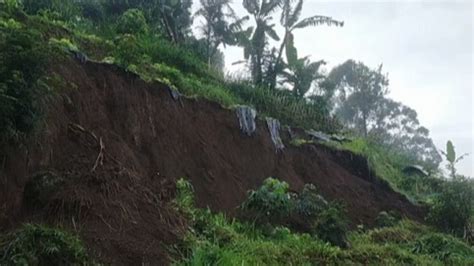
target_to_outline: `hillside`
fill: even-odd
[[[168,265],[293,265],[321,264],[325,265],[434,264],[470,265],[474,260],[474,254],[465,225],[463,239],[439,232],[430,223],[439,195],[444,195],[443,180],[432,177],[421,179],[403,174],[402,167],[411,160],[374,145],[368,139],[347,137],[344,126],[328,109],[328,104],[309,100],[281,89],[259,87],[245,80],[231,79],[214,70],[188,45],[172,43],[161,35],[145,31],[141,34],[119,33],[119,27],[110,29],[66,22],[49,13],[28,14],[12,0],[0,14],[0,54],[4,67],[0,68],[0,152],[0,265]],[[238,110],[250,106],[256,110],[255,132],[243,132],[242,123],[252,124],[253,118],[245,117],[246,121],[239,120]],[[277,147],[273,133],[280,134],[282,147]],[[342,141],[323,141],[329,136]],[[462,179],[457,185],[469,189]],[[462,198],[459,204],[470,203]],[[457,208],[452,216],[457,220]]]
[[[179,220],[163,206],[170,200],[166,186],[181,177],[189,178],[194,186],[199,206],[232,213],[245,198],[248,190],[257,188],[269,176],[277,177],[288,182],[293,190],[299,191],[306,182],[316,184],[325,198],[343,201],[348,207],[348,214],[353,225],[361,224],[372,225],[380,211],[396,210],[412,219],[421,219],[422,211],[375,176],[368,168],[366,160],[350,152],[338,151],[319,145],[292,146],[287,138],[283,140],[286,147],[282,152],[277,152],[264,122],[257,121],[257,135],[249,137],[240,131],[236,113],[212,102],[181,97],[176,101],[171,96],[169,87],[160,83],[148,84],[135,75],[111,65],[88,62],[84,64],[72,60],[53,67],[52,71],[60,75],[67,84],[75,84],[75,88],[57,97],[47,114],[44,132],[25,149],[12,149],[8,154],[2,176],[8,183],[2,187],[1,205],[6,207],[5,217],[0,224],[12,226],[31,219],[38,222],[49,221],[70,223],[73,217],[87,243],[99,246],[100,254],[110,259],[120,254],[136,259],[147,254],[137,245],[137,251],[127,249],[139,243],[161,242],[162,234],[171,235]],[[24,201],[24,185],[38,174],[46,170],[66,180],[38,211],[30,209]],[[100,150],[99,143],[88,135],[92,134],[104,144],[104,163],[92,171]],[[113,251],[96,243],[98,237],[102,243],[120,241]],[[170,218],[171,225],[164,223]],[[159,218],[164,211],[165,218]],[[158,238],[150,236],[159,233]]]

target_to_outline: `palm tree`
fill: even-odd
[[[274,29],[275,25],[271,23],[272,19],[273,19],[271,15],[278,9],[282,1],[283,0],[243,0],[243,5],[247,12],[252,15],[255,21],[255,28],[250,27],[245,31],[240,34],[240,43],[244,48],[244,57],[246,60],[250,60],[251,73],[255,85],[261,85],[263,82],[263,69],[262,65],[264,57],[265,49],[268,43],[268,37],[279,42],[280,39]]]
[[[274,88],[276,84],[276,78],[279,73],[283,70],[282,54],[284,49],[289,49],[288,46],[293,40],[293,30],[305,28],[311,26],[316,26],[320,25],[325,24],[329,26],[333,25],[342,27],[344,24],[344,22],[335,20],[330,17],[317,15],[306,18],[299,20],[301,13],[303,5],[303,0],[299,0],[293,8],[292,4],[295,0],[282,0],[282,12],[280,21],[285,30],[284,37],[279,49],[278,54],[273,66],[270,70],[268,83],[271,88]]]
[[[248,19],[248,15],[242,18],[238,18],[231,6],[231,0],[200,0],[201,7],[195,14],[195,16],[202,16],[204,19],[204,23],[199,28],[205,37],[207,58],[209,67],[211,63],[211,59],[218,50],[218,47],[222,44],[237,44],[237,39],[236,34],[242,30],[242,24]],[[228,19],[234,20],[229,24]]]

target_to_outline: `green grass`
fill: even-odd
[[[134,35],[126,34],[117,34],[112,27],[92,27],[86,23],[76,24],[53,19],[46,16],[25,16],[19,23],[42,33],[41,40],[45,46],[61,44],[76,48],[94,60],[112,62],[140,75],[144,79],[148,81],[160,81],[172,86],[188,97],[196,97],[208,99],[217,102],[226,107],[237,105],[248,105],[257,109],[259,115],[272,117],[280,120],[282,124],[330,132],[337,131],[341,126],[321,106],[294,97],[286,91],[271,90],[255,87],[244,81],[226,81],[222,74],[208,68],[202,57],[183,46],[172,44],[158,35],[151,33],[143,33]]]
[[[89,265],[93,264],[88,257],[85,249],[79,238],[69,233],[59,229],[40,225],[27,224],[16,231],[6,236],[0,238],[0,265]]]
[[[392,188],[399,192],[404,194],[413,201],[424,202],[430,202],[437,192],[442,180],[433,176],[426,177],[414,176],[407,176],[402,171],[404,167],[405,167],[414,163],[402,155],[394,152],[387,148],[372,142],[368,139],[357,138],[350,142],[345,142],[341,144],[337,143],[326,144],[333,148],[347,150],[363,156],[368,160],[369,166],[377,175],[379,177],[389,182]]]
[[[228,218],[221,213],[213,213],[208,210],[196,209],[193,204],[193,196],[192,187],[186,180],[180,180],[177,185],[178,189],[176,204],[177,208],[190,218],[191,227],[179,249],[175,250],[177,258],[174,265],[329,265],[474,265],[474,249],[460,240],[449,235],[438,233],[432,228],[405,219],[393,226],[363,231],[350,232],[349,239],[351,246],[345,250],[334,246],[308,234],[294,232],[285,227],[279,226],[262,228],[261,226]]]

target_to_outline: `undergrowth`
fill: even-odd
[[[59,229],[47,227],[42,225],[26,224],[21,228],[14,232],[4,237],[0,237],[0,265],[92,265],[93,263],[88,257],[85,249],[81,241],[77,237]]]
[[[342,249],[307,233],[298,233],[284,226],[276,226],[264,230],[261,225],[230,218],[221,213],[213,213],[209,210],[195,208],[193,204],[193,192],[191,184],[182,178],[178,183],[178,191],[175,203],[177,207],[190,218],[191,226],[184,241],[175,251],[177,258],[174,265],[329,265],[474,265],[474,249],[467,244],[451,236],[435,232],[432,228],[407,220],[400,221],[391,226],[369,230],[356,231],[349,233],[350,248]]]
[[[375,172],[377,176],[389,182],[392,188],[405,195],[414,201],[421,202],[430,202],[439,190],[442,183],[441,179],[434,176],[424,176],[414,175],[410,176],[403,173],[402,169],[408,165],[410,165],[414,163],[404,156],[374,143],[368,139],[357,138],[352,141],[340,143],[335,143],[327,144],[334,148],[347,150],[363,156],[368,159],[369,167]]]

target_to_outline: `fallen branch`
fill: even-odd
[[[100,148],[98,156],[91,171],[92,172],[94,172],[99,165],[103,165],[104,156],[105,146],[103,142],[102,137],[99,140],[99,144]]]

